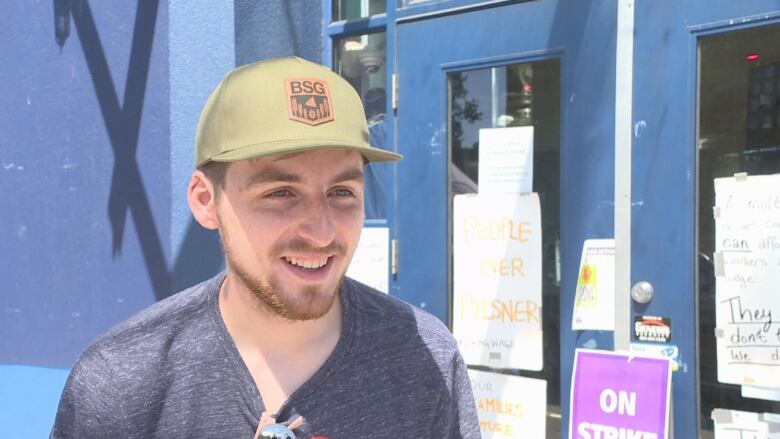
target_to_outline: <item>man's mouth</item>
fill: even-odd
[[[291,265],[296,267],[314,271],[322,268],[327,265],[330,258],[325,256],[313,259],[306,259],[287,256],[282,258]]]

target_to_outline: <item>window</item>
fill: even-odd
[[[530,126],[534,127],[533,154],[533,189],[540,197],[542,221],[542,320],[544,355],[544,368],[540,373],[515,370],[501,372],[521,375],[547,380],[547,433],[550,438],[560,431],[560,270],[559,266],[560,212],[560,62],[557,59],[448,73],[450,168],[450,202],[456,194],[477,193],[479,183],[479,129]],[[473,367],[484,371],[488,368]]]
[[[699,361],[702,437],[711,438],[713,434],[712,410],[717,408],[755,412],[780,412],[780,402],[743,396],[744,386],[719,382],[718,371],[717,342],[715,336],[716,318],[719,307],[717,300],[714,254],[716,250],[716,221],[713,214],[715,199],[714,179],[744,172],[751,176],[780,173],[780,48],[776,43],[780,38],[780,24],[704,37],[699,40],[699,118],[697,141],[699,157],[698,187],[698,223]],[[759,356],[762,350],[775,348],[757,345],[749,347]]]

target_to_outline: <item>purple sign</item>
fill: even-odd
[[[671,377],[670,361],[665,358],[638,357],[614,352],[577,349],[571,391],[571,403],[569,433],[569,439],[667,439]]]

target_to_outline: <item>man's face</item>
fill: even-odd
[[[217,197],[216,210],[228,268],[270,311],[291,320],[309,320],[321,317],[331,308],[360,237],[364,216],[363,159],[358,152],[344,149],[328,148],[286,155],[278,155],[231,163],[227,170],[223,189]]]

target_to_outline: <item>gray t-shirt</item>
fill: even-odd
[[[264,408],[258,389],[226,329],[218,308],[218,293],[224,273],[158,303],[111,330],[87,348],[71,371],[62,395],[51,438],[252,438]],[[279,423],[303,415],[305,424],[294,431],[299,439],[319,436],[325,438],[480,438],[479,427],[471,388],[464,362],[448,329],[434,316],[347,278],[341,292],[344,308],[344,328],[334,351],[318,371],[289,397],[276,415]]]

